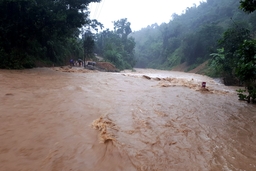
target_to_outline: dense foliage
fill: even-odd
[[[241,0],[240,3],[240,8],[246,12],[250,13],[256,10],[256,1],[254,0]]]
[[[244,90],[241,89],[237,90],[239,99],[243,100],[247,100],[249,102],[256,102],[256,43],[252,34],[249,29],[245,29],[238,25],[234,25],[236,26],[225,31],[223,35],[222,39],[219,40],[219,46],[221,46],[223,50],[220,54],[215,55],[212,61],[214,63],[221,60],[221,63],[220,63],[222,75],[226,84],[235,84],[231,81],[236,79],[245,86]],[[249,12],[253,12],[251,7],[249,10],[248,8],[243,8],[243,10]],[[241,7],[243,7],[245,2],[241,1]],[[250,1],[245,1],[248,3]]]
[[[182,15],[173,14],[169,23],[164,23],[160,25],[154,24],[132,34],[136,43],[135,54],[138,61],[136,67],[147,67],[165,69],[170,69],[175,66],[184,63],[192,69],[208,60],[209,65],[205,73],[212,76],[223,77],[225,85],[244,85],[246,90],[239,90],[239,95],[242,99],[255,102],[256,100],[256,64],[255,60],[256,48],[255,44],[256,22],[256,2],[253,0],[241,0],[240,2],[236,0],[208,0],[205,2],[201,2],[199,6],[194,6],[186,9]]]
[[[136,45],[135,50],[135,54],[137,61],[136,67],[145,67],[165,69],[170,69],[177,65],[185,62],[192,69],[198,65],[212,58],[209,54],[217,52],[215,51],[219,48],[218,40],[222,38],[224,32],[228,29],[236,27],[249,30],[253,34],[256,30],[256,13],[253,12],[248,15],[239,9],[239,1],[235,0],[209,0],[206,2],[201,2],[199,6],[196,5],[186,9],[181,15],[175,14],[172,15],[172,20],[168,23],[162,23],[161,25],[153,24],[152,25],[135,32],[131,34],[135,39]]]
[[[250,36],[250,31],[246,29],[235,26],[235,27],[227,29],[224,33],[222,37],[219,41],[219,42],[218,46],[224,50],[220,53],[223,55],[222,61],[218,63],[218,67],[221,66],[221,72],[219,76],[222,76],[224,79],[224,83],[227,85],[233,85],[237,83],[235,82],[239,82],[238,78],[236,76],[235,70],[239,61],[241,57],[237,52],[241,45],[243,44],[244,40],[248,40],[251,39]],[[220,58],[215,56],[212,60],[211,62],[218,61],[220,61]],[[211,65],[215,68],[217,66]]]
[[[87,8],[90,2],[98,2],[101,0],[24,0],[0,0],[0,52],[0,68],[24,68],[33,67],[37,61],[48,61],[49,63],[62,64],[75,56],[78,57],[82,57],[83,47],[83,40],[79,39],[80,29],[79,28],[90,25],[95,26],[95,22],[91,21],[88,17],[88,12]]]
[[[99,2],[99,0],[0,0],[0,68],[30,68],[41,62],[51,64],[66,64],[71,58],[75,59],[89,57],[96,53],[107,61],[112,62],[119,69],[127,69],[135,66],[165,69],[170,69],[175,66],[184,63],[191,69],[204,62],[209,60],[209,66],[207,71],[207,75],[223,77],[226,85],[239,84],[245,85],[246,89],[239,92],[240,97],[249,101],[254,101],[256,97],[256,61],[255,57],[256,51],[255,35],[256,31],[256,4],[254,0],[208,0],[192,7],[186,9],[181,15],[173,14],[169,23],[153,24],[136,32],[132,32],[130,25],[126,18],[114,22],[114,31],[106,29],[98,33],[97,27],[103,28],[103,25],[95,20],[89,20],[89,12],[87,8],[90,2]],[[97,33],[93,35],[92,30],[93,28]],[[244,91],[249,95],[243,95]]]
[[[246,100],[249,102],[251,102],[256,103],[256,41],[254,40],[244,40],[244,41],[240,46],[240,47],[237,52],[240,58],[236,67],[236,74],[240,80],[244,82],[246,90],[236,90],[240,93],[238,93],[240,99],[242,100]],[[247,92],[248,94],[249,95],[245,95],[244,92]]]
[[[108,29],[101,32],[96,35],[96,47],[95,51],[98,55],[103,56],[105,60],[110,62],[114,64],[120,70],[133,68],[134,64],[136,63],[134,54],[135,42],[133,38],[128,36],[132,31],[130,27],[130,22],[128,22],[126,18],[114,22],[114,31],[109,31]]]

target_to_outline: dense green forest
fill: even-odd
[[[172,16],[172,20],[168,23],[162,23],[161,25],[153,24],[136,32],[133,32],[131,36],[135,38],[136,45],[135,54],[138,61],[136,65],[138,67],[144,67],[165,69],[169,69],[181,63],[186,62],[192,68],[211,58],[210,54],[216,52],[216,49],[221,48],[217,42],[222,38],[223,33],[228,29],[248,29],[253,34],[256,30],[256,13],[248,14],[239,9],[239,1],[235,0],[207,0],[207,2],[201,2],[199,6],[194,6],[186,9],[184,13],[180,15],[174,14]]]
[[[64,65],[68,64],[70,59],[94,59],[94,52],[104,57],[105,61],[113,62],[117,68],[122,69],[132,68],[136,63],[134,53],[135,43],[134,39],[128,36],[132,31],[130,27],[130,23],[125,18],[114,22],[115,31],[111,31],[107,28],[99,33],[98,31],[103,29],[104,26],[96,20],[91,20],[88,8],[89,3],[94,2],[100,2],[100,0],[13,0],[0,0],[0,59],[0,68],[18,69],[27,68],[31,68],[37,66],[41,66]]]
[[[21,0],[0,0],[0,51],[0,68],[12,68],[16,69],[25,68],[30,68],[42,63],[51,65],[54,64],[63,65],[71,58],[83,58],[84,49],[90,48],[94,42],[90,41],[91,34],[91,30],[96,29],[103,26],[95,20],[90,20],[89,17],[88,5],[92,2],[98,2],[101,0]],[[78,37],[82,34],[82,39]],[[87,50],[86,52],[91,52],[91,50]],[[83,48],[84,44],[87,48]]]
[[[135,67],[141,67],[163,69],[171,69],[177,65],[184,64],[188,66],[187,71],[191,70],[204,62],[209,62],[203,73],[213,77],[222,77],[226,85],[245,85],[245,90],[240,89],[238,92],[240,99],[250,101],[256,102],[256,40],[256,11],[255,13],[256,2],[252,0],[244,0],[240,1],[234,0],[208,0],[205,2],[201,2],[199,6],[194,6],[186,9],[182,15],[173,14],[169,23],[163,23],[160,25],[154,24],[135,32],[131,35],[135,40],[136,45],[135,50],[135,55],[137,62]],[[244,94],[246,92],[249,94]]]

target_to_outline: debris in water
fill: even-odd
[[[143,77],[150,80],[152,78],[148,76],[146,76],[148,75],[143,75]]]

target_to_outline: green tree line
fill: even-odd
[[[134,67],[136,63],[134,51],[135,46],[135,42],[134,38],[130,37],[129,36],[132,31],[130,26],[131,24],[132,23],[128,22],[127,18],[124,18],[117,21],[114,21],[114,29],[115,30],[111,31],[108,29],[104,30],[101,32],[96,34],[95,37],[95,53],[96,53],[104,58],[104,60],[113,63],[117,68],[121,70],[126,69],[130,69]]]
[[[89,18],[88,4],[92,2],[98,2],[101,0],[1,0],[0,5],[0,68],[27,68],[34,67],[36,63],[42,61],[51,64],[63,64],[71,58],[78,57],[83,57],[83,48],[84,40],[79,38],[82,28],[90,26],[94,28],[100,25],[97,21],[91,20]]]
[[[160,25],[154,24],[135,32],[130,36],[134,37],[136,43],[135,54],[137,62],[136,67],[146,67],[162,69],[170,69],[179,64],[186,62],[192,68],[212,58],[210,54],[215,52],[219,48],[218,44],[218,40],[221,39],[224,33],[227,29],[236,27],[238,25],[242,28],[248,29],[252,33],[254,33],[256,29],[256,13],[253,12],[248,15],[238,8],[240,4],[238,0],[207,0],[206,2],[202,2],[197,6],[188,7],[182,15],[173,14],[169,23],[163,23]]]
[[[41,64],[46,65],[67,65],[70,59],[83,59],[85,58],[92,59],[95,53],[103,56],[105,60],[114,63],[118,69],[123,69],[132,68],[136,62],[134,55],[135,42],[133,38],[128,36],[132,31],[130,27],[130,23],[125,18],[114,22],[114,31],[105,30],[100,32],[104,26],[96,20],[91,20],[89,17],[88,5],[92,2],[100,2],[100,0],[0,0],[0,49],[0,68],[8,68],[12,69],[31,68]]]
[[[131,34],[135,39],[136,45],[135,50],[135,54],[137,61],[136,67],[145,67],[163,69],[169,69],[180,64],[184,63],[192,69],[208,60],[208,69],[205,73],[211,76],[222,77],[226,85],[245,85],[246,91],[250,95],[245,95],[240,92],[241,97],[249,101],[255,101],[256,95],[255,87],[256,73],[255,48],[256,18],[256,2],[252,0],[208,0],[205,2],[201,2],[199,6],[195,5],[186,9],[182,15],[173,14],[169,23],[163,23],[160,25],[154,24]]]

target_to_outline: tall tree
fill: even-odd
[[[18,68],[31,66],[35,60],[39,59],[48,60],[57,63],[65,62],[63,57],[66,47],[64,42],[68,42],[68,39],[72,37],[78,37],[80,28],[85,25],[89,25],[90,21],[88,17],[89,13],[87,7],[90,2],[98,2],[101,0],[32,0],[1,0],[0,3],[0,54],[1,61],[0,67],[5,68]]]
[[[135,42],[133,38],[128,36],[131,33],[130,22],[128,22],[126,18],[114,22],[114,31],[106,30],[96,35],[96,52],[104,57],[104,59],[115,64],[117,68],[121,69],[126,69],[134,67],[134,66],[136,62],[134,54]]]
[[[117,21],[114,21],[114,28],[115,32],[121,36],[124,41],[127,40],[128,35],[132,32],[131,27],[130,28],[131,23],[127,21],[127,18],[123,18],[125,19],[121,19]]]

